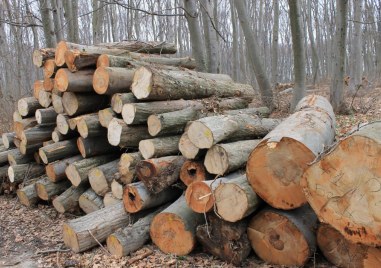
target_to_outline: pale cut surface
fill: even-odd
[[[152,88],[152,72],[145,68],[138,68],[135,72],[133,80],[133,83],[131,87],[132,90],[137,99],[143,99],[149,96],[150,93]],[[134,88],[139,88],[139,90],[134,90]]]

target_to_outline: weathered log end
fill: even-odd
[[[133,80],[133,83],[131,87],[131,91],[132,91],[137,99],[143,99],[149,96],[150,93],[152,89],[152,76],[153,76],[152,72],[148,69],[144,67],[139,67],[135,72]]]
[[[66,41],[61,41],[57,44],[55,54],[55,62],[57,66],[63,66],[65,63],[65,53],[68,49],[68,47],[66,43]]]
[[[198,213],[204,213],[209,211],[213,208],[215,201],[214,195],[213,195],[211,187],[203,182],[194,182],[189,185],[185,193],[185,197],[188,205],[192,210]]]
[[[206,180],[208,175],[202,162],[190,160],[186,160],[180,170],[180,178],[184,183],[184,184],[188,186],[195,182],[202,181]]]
[[[109,74],[106,68],[104,67],[98,67],[95,72],[93,78],[93,85],[95,92],[97,92],[99,94],[104,94],[106,93],[109,86],[110,80]]]

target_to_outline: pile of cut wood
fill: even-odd
[[[194,72],[195,62],[192,58],[176,58],[163,55],[177,52],[173,44],[154,42],[123,42],[85,46],[62,41],[54,48],[36,50],[33,55],[34,65],[43,68],[44,80],[34,82],[33,97],[20,99],[14,116],[14,132],[3,134],[0,158],[3,192],[17,190],[19,201],[29,207],[42,200],[51,201],[56,210],[61,213],[83,210],[86,215],[63,224],[63,240],[74,252],[81,252],[105,242],[110,253],[117,256],[125,256],[137,250],[151,239],[163,252],[184,255],[191,253],[198,241],[207,252],[236,265],[241,265],[253,249],[259,257],[270,263],[288,265],[304,265],[315,250],[317,218],[308,201],[320,219],[327,223],[319,228],[317,240],[327,258],[337,265],[346,265],[345,252],[331,248],[344,242],[355,251],[360,247],[350,242],[359,242],[371,246],[381,245],[377,212],[379,181],[379,130],[381,123],[366,126],[340,143],[324,156],[322,152],[333,144],[335,136],[335,117],[328,101],[320,96],[308,96],[299,103],[294,114],[283,121],[268,118],[269,110],[265,107],[247,108],[255,93],[251,86],[235,83],[228,75]],[[359,263],[379,262],[377,249],[363,246],[362,250],[369,253],[359,256]]]

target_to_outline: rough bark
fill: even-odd
[[[44,142],[51,139],[51,133],[54,129],[54,125],[50,125],[46,126],[37,126],[23,131],[19,137],[24,144],[27,145],[35,144]]]
[[[65,172],[65,170],[67,166],[75,162],[84,159],[79,155],[75,155],[77,156],[74,156],[57,161],[47,164],[45,168],[46,172],[46,174],[51,181],[56,182],[66,179],[67,179]]]
[[[105,47],[109,49],[120,49],[125,50],[131,52],[137,52],[151,54],[175,54],[177,51],[176,45],[173,43],[166,42],[150,41],[121,41],[119,42],[102,43],[96,45],[98,46],[103,47]]]
[[[55,143],[39,148],[39,153],[40,157],[45,164],[48,164],[53,162],[57,160],[59,160],[76,155],[79,153],[76,142],[76,139],[70,139],[72,140],[67,140]]]
[[[136,99],[132,93],[117,93],[113,95],[111,101],[111,106],[114,112],[119,114],[122,113],[122,109],[124,104],[137,102],[136,101]]]
[[[64,92],[75,92],[84,93],[93,92],[93,85],[92,85],[94,70],[85,70],[79,71],[75,73],[71,73],[67,68],[62,68],[57,71],[55,78],[56,87],[59,91]]]
[[[82,156],[82,157],[87,158],[99,155],[102,155],[112,153],[116,155],[114,156],[119,156],[120,149],[117,147],[113,146],[109,144],[107,138],[103,136],[103,137],[84,138],[80,137],[77,140],[77,145],[78,149]]]
[[[116,93],[131,92],[130,88],[132,84],[135,71],[135,69],[120,68],[114,67],[98,67],[94,73],[93,82],[93,87],[95,91],[99,94],[112,95]]]
[[[123,148],[130,147],[138,147],[140,141],[145,139],[149,139],[151,137],[148,132],[147,127],[142,125],[140,126],[128,126],[122,119],[115,118],[109,123],[108,130],[108,135],[107,135],[109,143],[114,146],[118,146]]]
[[[115,174],[118,170],[119,158],[108,163],[101,165],[90,170],[88,175],[90,184],[95,193],[103,197],[106,193],[111,191],[111,184],[114,178]]]
[[[79,208],[79,199],[82,194],[88,189],[88,185],[80,185],[82,186],[76,187],[72,186],[62,193],[57,197],[53,200],[53,205],[56,210],[60,213],[70,212],[77,211]]]
[[[46,109],[40,109],[36,110],[35,114],[36,120],[39,125],[48,125],[55,124],[56,122],[57,114],[53,108],[48,108]]]
[[[77,130],[82,138],[86,139],[87,138],[93,138],[99,136],[104,136],[107,132],[107,130],[100,124],[99,119],[98,113],[92,113],[90,114],[84,115],[80,117],[80,118],[77,122]]]
[[[88,94],[77,94],[70,92],[65,92],[62,98],[62,102],[65,112],[70,116],[77,116],[83,114],[94,112],[107,107],[108,103],[108,98],[103,96]]]
[[[26,155],[21,154],[21,152],[17,149],[15,150],[11,150],[7,151],[8,153],[8,159],[9,165],[13,166],[14,165],[27,164],[31,162],[33,162],[34,158],[32,154]]]
[[[171,136],[167,137],[164,137],[152,139],[143,140],[139,142],[139,150],[144,159],[156,158],[170,155],[174,155],[178,153],[178,145],[180,138],[180,136]]]
[[[26,97],[18,100],[18,112],[19,112],[21,116],[26,116],[24,117],[30,116],[34,116],[36,110],[42,108],[43,108],[39,103],[39,102],[36,98],[32,97]]]
[[[51,201],[53,197],[59,195],[69,188],[71,185],[70,181],[65,180],[55,183],[51,181],[45,176],[44,176],[35,183],[35,185],[38,197],[43,200],[47,201]]]
[[[39,165],[31,163],[30,164],[26,164],[10,166],[8,169],[8,175],[10,182],[17,184],[21,183],[24,181],[31,180],[29,179],[35,178],[43,174],[44,174],[45,170],[44,166]]]
[[[101,196],[97,195],[91,188],[89,188],[79,197],[78,201],[79,203],[79,207],[87,214],[88,214],[101,209],[104,208],[103,200]]]

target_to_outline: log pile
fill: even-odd
[[[378,183],[381,123],[376,123],[362,128],[343,140],[327,154],[322,153],[335,142],[335,116],[327,100],[319,96],[307,96],[300,101],[294,113],[284,120],[269,118],[270,111],[265,107],[247,108],[255,93],[251,86],[236,83],[227,75],[196,72],[194,59],[169,57],[161,54],[177,52],[172,44],[152,42],[124,42],[86,46],[62,41],[53,49],[41,49],[34,52],[33,59],[36,66],[44,69],[44,80],[35,81],[32,96],[20,99],[14,116],[14,132],[3,133],[0,148],[1,193],[16,191],[20,202],[26,206],[32,206],[43,200],[51,203],[59,213],[77,212],[87,214],[63,224],[63,238],[65,245],[76,252],[82,252],[105,242],[111,255],[123,257],[137,250],[150,240],[164,253],[187,255],[200,243],[205,251],[237,266],[242,265],[253,249],[260,258],[271,264],[303,266],[317,247],[315,230],[319,219],[330,225],[320,226],[317,239],[322,252],[335,264],[345,266],[348,261],[342,250],[332,251],[333,245],[324,234],[343,240],[353,252],[358,248],[370,256],[358,258],[358,262],[365,266],[377,262],[378,251],[372,247],[381,245],[377,207],[379,182]],[[355,246],[350,243],[363,243],[364,247]],[[344,157],[348,161],[338,161]]]

